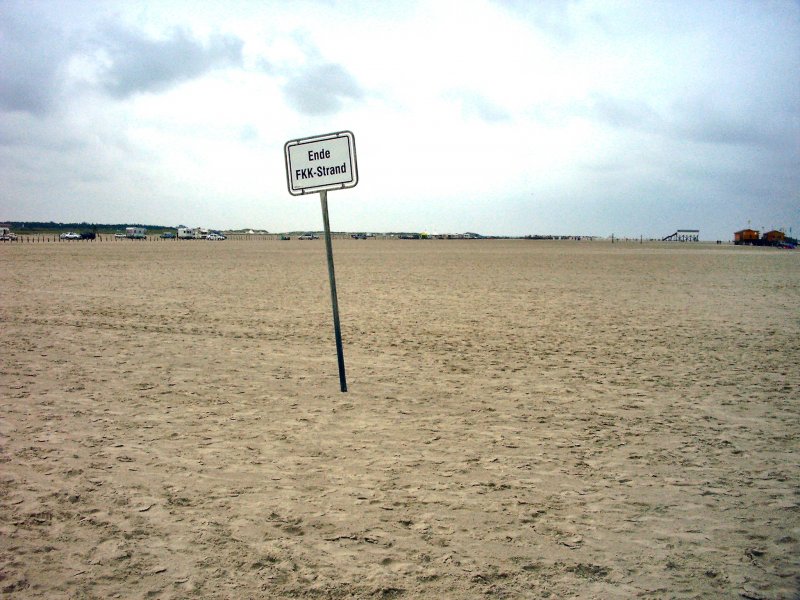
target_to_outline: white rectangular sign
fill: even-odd
[[[334,133],[292,140],[285,144],[285,155],[288,188],[291,195],[300,195],[328,190],[354,187],[358,181],[354,136],[349,130]]]

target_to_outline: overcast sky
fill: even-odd
[[[731,239],[734,231],[747,227],[800,231],[800,2],[686,0],[669,2],[591,0],[325,1],[134,1],[0,0],[0,220],[122,222],[286,231],[322,228],[318,195],[292,197],[287,190],[283,146],[288,140],[347,129],[355,134],[359,174],[358,186],[328,194],[333,230],[460,232],[513,235],[572,234],[661,237],[681,228],[700,229],[702,239]]]

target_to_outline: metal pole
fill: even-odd
[[[331,295],[334,325],[338,365],[339,372],[340,386],[342,392],[347,392],[347,387],[340,325],[334,267],[327,201],[327,190],[322,190],[320,195],[324,226],[325,239]]]

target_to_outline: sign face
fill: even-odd
[[[288,141],[284,146],[287,175],[287,183],[290,194],[299,195],[329,190],[354,187],[358,181],[354,136],[349,130],[334,133]]]

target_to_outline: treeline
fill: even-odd
[[[73,231],[78,233],[85,232],[103,233],[112,234],[118,232],[124,233],[127,227],[144,227],[150,232],[155,233],[167,230],[174,230],[174,227],[159,225],[148,225],[131,223],[109,224],[90,223],[84,222],[77,223],[45,222],[28,221],[20,222],[10,221],[5,223],[16,233],[59,233]]]

